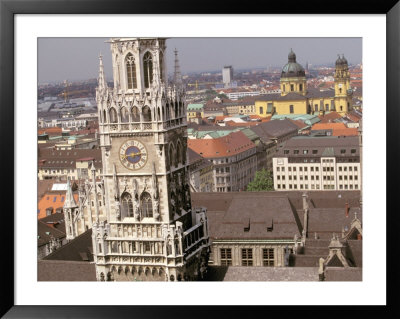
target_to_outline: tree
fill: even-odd
[[[267,170],[263,168],[262,170],[256,172],[254,180],[247,185],[247,191],[270,191],[274,190],[273,176],[271,171],[267,171]]]
[[[217,97],[221,99],[228,99],[227,95],[223,94],[218,94]]]

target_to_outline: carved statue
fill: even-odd
[[[140,219],[140,206],[137,194],[135,194],[134,197],[134,217],[136,221],[139,221]]]
[[[117,199],[116,201],[116,214],[117,218],[120,218],[121,216],[121,212],[120,203]]]
[[[158,220],[160,216],[159,211],[159,201],[157,198],[154,202],[154,217],[157,221]]]

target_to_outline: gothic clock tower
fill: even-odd
[[[93,246],[98,280],[115,280],[120,281],[133,280],[164,281],[197,280],[203,276],[207,266],[209,249],[208,226],[205,208],[192,209],[188,181],[188,175],[185,91],[182,86],[179,72],[175,72],[173,83],[168,84],[165,64],[166,38],[114,38],[110,41],[112,57],[114,88],[109,88],[106,83],[101,55],[98,85],[96,95],[99,119],[100,145],[102,153],[103,173],[105,196],[106,221],[96,220],[92,226]],[[175,70],[180,70],[176,64]]]

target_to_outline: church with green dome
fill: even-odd
[[[334,89],[322,91],[312,88],[308,88],[306,76],[304,68],[296,60],[296,55],[291,48],[288,58],[288,63],[283,66],[280,81],[280,87],[281,93],[264,95],[259,97],[255,102],[256,114],[265,117],[273,115],[294,114],[319,114],[332,111],[336,111],[343,116],[351,110],[352,92],[350,84],[350,75],[347,61],[343,55],[339,55],[336,61],[334,77],[335,81]]]

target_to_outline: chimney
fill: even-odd
[[[303,210],[308,210],[309,208],[307,200],[308,198],[307,193],[303,193],[302,195],[303,201]]]
[[[349,216],[349,206],[348,202],[346,202],[345,207],[345,213],[347,219]]]

